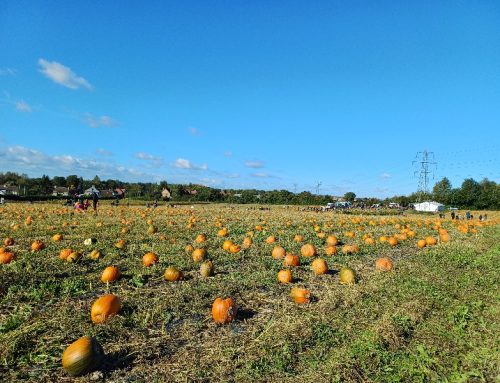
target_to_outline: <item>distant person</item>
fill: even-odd
[[[451,212],[451,218],[452,220],[455,219],[455,212]]]
[[[92,201],[93,209],[96,213],[97,211],[97,207],[99,199],[98,193],[94,192],[92,197]]]
[[[155,209],[158,207],[158,201],[155,199],[153,206]]]
[[[467,211],[466,214],[466,219],[469,220],[470,220],[471,216],[470,211]]]
[[[483,217],[480,213],[479,217],[479,221],[483,221]]]

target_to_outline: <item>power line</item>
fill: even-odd
[[[434,165],[437,169],[437,162],[434,161],[434,153],[425,150],[422,152],[418,152],[416,155],[417,160],[420,156],[420,161],[415,160],[411,163],[414,165],[420,162],[420,170],[414,172],[415,176],[419,172],[419,179],[417,191],[417,202],[421,202],[423,195],[429,193],[428,184],[429,186],[429,175],[433,173],[429,169],[429,165]],[[428,158],[432,156],[432,161]]]

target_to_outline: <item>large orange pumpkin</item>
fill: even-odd
[[[311,265],[311,269],[313,270],[316,275],[326,274],[328,270],[328,267],[326,261],[321,258],[318,258],[314,260]]]
[[[310,292],[306,289],[297,287],[293,287],[291,290],[290,295],[294,302],[300,304],[309,303],[310,301]]]
[[[104,354],[103,349],[96,339],[86,336],[75,341],[64,350],[62,357],[62,367],[72,376],[79,376],[91,372],[101,365]]]
[[[148,252],[143,256],[142,261],[144,266],[149,267],[154,264],[158,262],[158,258],[156,254],[153,252]]]
[[[300,264],[300,260],[298,256],[290,253],[288,253],[285,257],[283,262],[283,266],[299,266]]]
[[[192,254],[192,258],[194,262],[200,262],[205,259],[206,254],[206,250],[203,248],[198,248],[194,250]]]
[[[223,298],[217,297],[213,303],[212,308],[212,316],[214,321],[219,324],[226,324],[231,322],[235,319],[237,311],[237,306],[232,298],[221,299]]]
[[[333,235],[329,235],[326,240],[326,244],[330,246],[336,246],[338,243],[338,239]]]
[[[11,262],[14,258],[14,254],[12,252],[6,251],[4,251],[0,253],[0,264],[7,264]]]
[[[315,246],[311,244],[304,244],[301,248],[301,255],[305,257],[312,257],[316,255],[317,253]]]
[[[386,257],[381,257],[376,260],[375,265],[376,270],[383,271],[389,271],[393,269],[393,262],[390,258]]]
[[[105,283],[110,282],[112,282],[118,279],[119,279],[120,275],[121,275],[119,269],[115,266],[112,266],[112,265],[105,268],[101,276],[101,281]]]
[[[293,279],[292,274],[290,270],[286,269],[287,270],[280,270],[277,275],[277,278],[280,283],[284,284],[291,283]]]
[[[283,247],[279,246],[275,246],[272,251],[272,257],[276,259],[280,259],[285,257],[286,253],[285,249]]]
[[[116,314],[120,311],[121,307],[121,301],[119,297],[115,295],[111,294],[107,294],[97,299],[93,304],[91,310],[91,318],[94,323],[102,323],[106,321],[110,317]]]
[[[178,269],[172,266],[171,266],[167,268],[164,273],[164,279],[171,282],[183,280],[183,272]]]

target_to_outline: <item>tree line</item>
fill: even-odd
[[[149,200],[162,199],[162,190],[166,189],[170,191],[171,200],[181,202],[223,202],[249,204],[249,203],[303,205],[325,205],[333,200],[335,196],[327,195],[318,195],[305,191],[298,193],[293,193],[287,190],[230,189],[224,190],[201,185],[187,184],[169,184],[165,181],[158,183],[125,182],[115,179],[101,180],[98,176],[86,180],[77,175],[70,175],[66,177],[58,176],[50,177],[46,175],[39,177],[30,177],[25,174],[8,172],[0,174],[0,185],[10,185],[18,187],[20,196],[34,199],[45,196],[52,196],[55,187],[65,187],[69,189],[71,194],[80,194],[93,185],[100,190],[113,190],[117,188],[125,189],[127,198]],[[413,193],[408,196],[396,196],[383,200],[372,198],[357,199],[355,193],[349,191],[343,196],[345,200],[350,201],[355,205],[368,207],[377,204],[386,205],[390,202],[395,202],[404,207],[418,201],[433,200],[451,206],[459,208],[482,209],[500,209],[500,184],[486,179],[478,182],[471,178],[464,180],[460,188],[453,188],[450,182],[446,177],[436,183],[431,193]]]

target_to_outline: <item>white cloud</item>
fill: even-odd
[[[55,61],[50,62],[41,58],[37,61],[41,68],[39,71],[47,77],[56,83],[71,89],[75,89],[84,88],[91,90],[92,86],[85,78],[77,76],[70,68],[63,65]]]
[[[16,103],[16,109],[21,112],[31,113],[32,111],[32,109],[30,105],[24,101],[19,101],[17,102]]]
[[[157,166],[161,166],[163,162],[163,158],[159,156],[155,156],[151,154],[143,152],[138,152],[135,154],[135,158],[146,161],[150,162],[151,165]]]
[[[7,68],[8,67],[4,68],[0,68],[0,76],[15,76],[17,74],[17,70],[11,68]]]
[[[186,159],[180,158],[178,158],[174,163],[174,167],[181,169],[202,170],[208,170],[208,165],[206,164],[196,165],[194,164],[190,161]]]
[[[263,168],[264,166],[264,165],[261,161],[257,161],[258,160],[254,161],[247,161],[245,162],[245,166],[249,168]]]
[[[49,155],[37,150],[28,148],[21,146],[11,146],[9,147],[0,147],[0,158],[3,166],[11,171],[22,173],[27,173],[36,176],[43,174],[55,175],[74,174],[78,174],[84,177],[92,178],[97,174],[102,178],[106,177],[127,180],[140,180],[144,181],[151,180],[156,175],[148,174],[135,168],[114,164],[108,161],[103,162],[92,159],[81,158],[66,154],[56,155]]]
[[[252,173],[251,175],[252,177],[261,178],[271,178],[272,176],[267,173],[261,172],[257,172],[259,173]]]
[[[110,117],[105,115],[99,117],[95,117],[91,114],[87,112],[84,116],[85,123],[89,126],[93,128],[106,127],[112,127],[117,125],[116,121]]]
[[[112,152],[102,148],[98,148],[96,151],[96,153],[102,156],[112,156],[113,154]]]
[[[385,179],[389,179],[393,177],[389,174],[390,173],[385,172],[381,174],[380,177],[380,178]]]

